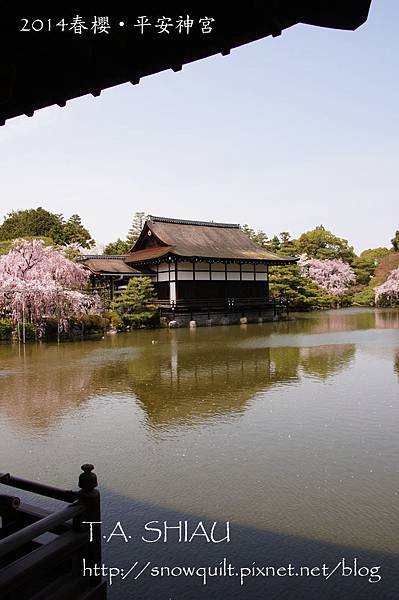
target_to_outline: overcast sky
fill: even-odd
[[[40,206],[66,216],[78,212],[99,245],[125,236],[134,212],[140,210],[157,215],[191,219],[247,223],[271,235],[286,230],[295,236],[320,224],[352,242],[357,250],[388,244],[399,224],[398,195],[399,173],[399,2],[395,0],[373,0],[368,22],[355,32],[342,32],[299,25],[284,31],[280,38],[269,38],[234,50],[228,57],[218,56],[185,66],[179,74],[169,71],[143,79],[137,87],[128,84],[104,91],[99,98],[87,97],[70,101],[65,108],[53,107],[37,112],[33,118],[22,117],[9,121],[0,130],[0,217],[13,210]]]

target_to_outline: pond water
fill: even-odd
[[[321,564],[337,557],[361,557],[365,564],[381,564],[382,581],[372,584],[364,577],[332,577],[329,581],[249,578],[243,587],[236,581],[213,581],[204,586],[196,578],[160,578],[114,583],[110,598],[169,598],[185,600],[199,598],[295,598],[393,598],[397,580],[399,477],[399,310],[347,309],[295,315],[294,321],[256,325],[173,330],[140,331],[81,342],[0,346],[0,470],[64,487],[74,487],[81,463],[94,462],[101,485],[106,532],[119,520],[135,535],[148,520],[231,521],[231,543],[216,545],[197,540],[190,544],[146,544],[135,538],[129,547],[119,538],[104,545],[104,560],[126,567],[136,560],[208,565],[227,555],[240,565],[288,563]]]

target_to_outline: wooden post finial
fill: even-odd
[[[78,485],[84,492],[92,490],[98,486],[97,475],[93,472],[94,466],[88,463],[81,466],[83,472],[79,476],[79,481]]]

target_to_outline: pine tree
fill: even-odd
[[[87,249],[92,247],[95,243],[90,234],[88,230],[84,227],[82,223],[81,218],[78,214],[74,214],[63,224],[64,236],[64,243],[67,245],[74,244],[79,247],[85,248]]]
[[[103,251],[103,254],[108,255],[123,255],[128,253],[132,246],[126,241],[124,241],[119,238],[114,242],[112,242],[106,245]]]
[[[248,225],[246,224],[241,228],[251,240],[258,245],[263,248],[268,248],[269,242],[267,235],[261,230],[256,231]]]
[[[328,259],[341,259],[347,263],[352,264],[355,258],[354,248],[348,245],[348,241],[335,235],[330,231],[319,225],[315,229],[305,232],[295,241],[298,249],[298,254],[306,254],[307,258]]]
[[[143,228],[146,218],[145,212],[135,212],[131,227],[128,232],[127,238],[126,240],[129,246],[129,249],[131,249],[137,240]]]
[[[274,236],[273,241],[274,245],[278,247],[275,251],[282,255],[289,256],[295,256],[298,254],[295,240],[292,239],[289,232],[281,232],[279,238],[276,236]],[[275,238],[279,239],[277,243]]]
[[[399,251],[399,230],[397,230],[394,237],[391,241],[393,250],[397,252]]]
[[[125,325],[134,327],[155,326],[158,320],[158,312],[155,304],[156,296],[153,285],[149,277],[132,277],[129,282],[125,290],[119,294],[112,304],[112,309],[117,311],[120,315]]]
[[[281,301],[287,302],[291,310],[311,310],[329,308],[333,305],[333,297],[308,278],[301,275],[300,268],[296,265],[289,265],[285,266],[271,267],[270,273],[269,283],[272,296]]]

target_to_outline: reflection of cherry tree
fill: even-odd
[[[45,318],[52,318],[57,320],[59,333],[67,328],[70,318],[79,318],[86,314],[97,312],[101,309],[101,304],[98,298],[82,293],[87,284],[89,275],[81,266],[69,260],[50,246],[45,246],[41,240],[16,240],[9,253],[0,259],[0,311],[9,314],[14,324],[30,322],[41,328]]]
[[[390,310],[378,310],[378,309],[374,311],[375,317],[375,328],[380,329],[399,329],[399,313],[396,309]]]
[[[299,263],[302,275],[308,277],[331,295],[336,296],[343,294],[347,291],[350,284],[355,282],[355,275],[350,265],[339,259],[309,259],[302,257]]]
[[[375,300],[377,304],[386,305],[394,305],[399,304],[399,267],[390,273],[385,283],[375,288]]]

